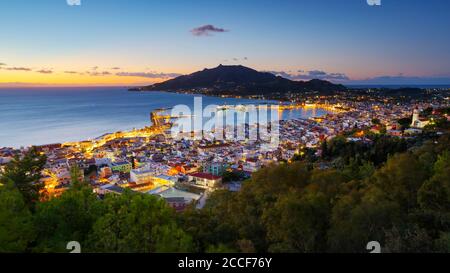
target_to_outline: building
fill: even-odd
[[[12,161],[12,157],[0,157],[0,165],[6,165],[10,162]]]
[[[159,175],[151,178],[152,181],[155,186],[163,186],[168,185],[173,186],[178,180],[178,178],[173,176],[163,175]]]
[[[188,177],[189,181],[193,183],[197,186],[205,188],[215,188],[221,185],[222,181],[222,177],[213,175],[208,173],[193,173],[188,175]]]
[[[36,146],[35,147],[38,152],[49,152],[56,149],[60,149],[62,146],[62,144],[58,143],[54,144],[51,144]]]
[[[387,134],[392,135],[390,136],[395,136],[399,137],[402,136],[402,131],[400,130],[387,130]]]
[[[125,190],[125,189],[119,186],[111,184],[106,185],[102,186],[96,190],[98,194],[102,195],[110,193],[117,194],[122,194]]]
[[[218,162],[214,162],[210,163],[207,163],[203,168],[204,172],[207,173],[217,176],[222,176],[228,167],[226,164]]]
[[[101,178],[108,178],[112,176],[112,171],[110,167],[102,167],[99,174]]]
[[[418,108],[415,108],[413,112],[413,116],[411,126],[413,128],[417,128],[421,129],[428,125],[430,122],[430,121],[420,118],[420,112]]]
[[[168,187],[164,186],[159,188],[158,188],[148,192],[150,194],[156,195],[162,198],[172,207],[177,211],[181,211],[185,209],[188,205],[192,203],[196,203],[201,197],[201,195],[181,190],[177,189],[173,187]]]
[[[258,171],[261,167],[260,161],[258,159],[254,158],[247,158],[243,165],[243,169],[244,171],[252,173]]]
[[[153,169],[147,168],[143,168],[139,169],[131,170],[130,175],[130,181],[136,183],[146,183],[151,182],[154,177],[158,175],[157,171]]]
[[[132,164],[128,162],[124,161],[122,162],[115,162],[111,164],[111,170],[114,172],[130,173],[130,172],[132,169]]]
[[[96,158],[94,159],[95,161],[95,165],[98,166],[111,165],[111,159],[109,158]]]

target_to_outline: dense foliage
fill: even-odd
[[[387,252],[450,252],[450,166],[449,139],[445,136],[436,141],[429,141],[422,145],[413,146],[399,139],[380,138],[370,145],[346,142],[339,138],[327,144],[331,152],[323,156],[333,161],[338,161],[342,164],[330,164],[330,168],[315,168],[307,161],[270,167],[257,172],[238,194],[224,191],[215,192],[203,210],[191,210],[182,217],[182,224],[193,237],[198,251],[206,251],[279,252],[365,252],[366,243],[374,240],[379,241]]]
[[[385,252],[450,252],[450,155],[448,134],[437,139],[415,142],[385,137],[376,138],[369,144],[349,142],[340,137],[322,146],[324,153],[312,163],[309,156],[289,164],[281,164],[262,169],[245,182],[241,191],[236,193],[221,190],[214,192],[202,211],[193,207],[182,213],[176,213],[164,201],[153,196],[127,192],[122,195],[109,195],[100,200],[89,186],[73,177],[73,186],[59,197],[39,202],[38,191],[43,186],[38,183],[39,172],[46,160],[34,151],[14,160],[0,177],[0,252],[68,252],[65,245],[70,241],[81,242],[83,252],[366,252],[366,243],[375,240],[381,243]]]

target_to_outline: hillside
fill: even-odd
[[[300,81],[294,81],[266,72],[259,72],[253,69],[239,65],[235,66],[228,66],[221,65],[212,69],[206,69],[188,75],[184,75],[164,82],[140,88],[133,90],[146,91],[162,91],[204,93],[215,95],[244,95],[268,94],[292,92],[304,92],[311,91],[328,92],[341,91],[347,89],[342,85],[338,85],[322,80]]]

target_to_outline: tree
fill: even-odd
[[[418,201],[422,209],[440,211],[450,212],[450,151],[445,151],[440,155],[439,155],[433,167],[433,176],[427,181],[423,184],[419,191],[418,196]]]
[[[329,214],[329,204],[327,198],[323,193],[314,191],[308,191],[302,194],[294,192],[289,193],[275,204],[274,208],[267,211],[263,217],[266,221],[268,233],[268,239],[270,244],[269,251],[276,252],[319,252],[325,250],[326,240],[326,232],[328,224]]]
[[[5,184],[12,183],[20,192],[23,195],[25,203],[33,210],[35,203],[39,201],[40,192],[44,186],[40,179],[42,178],[41,173],[46,162],[46,157],[38,152],[35,148],[32,148],[22,156],[18,155],[6,166],[6,169],[0,178],[0,182]]]
[[[434,178],[440,180],[443,184],[449,191],[450,187],[450,150],[446,150],[440,154],[434,165]]]
[[[222,176],[223,182],[228,182],[241,181],[244,176],[241,172],[235,171],[225,171]]]
[[[450,253],[450,232],[443,232],[439,235],[441,236],[436,240],[435,244],[436,246],[437,252],[446,253]]]
[[[397,121],[400,125],[401,125],[402,129],[406,129],[409,128],[412,122],[412,117],[407,117],[409,118],[402,118]]]
[[[373,124],[376,125],[380,125],[380,119],[376,118],[373,118],[372,121]]]
[[[130,253],[177,252],[187,252],[191,251],[193,247],[191,238],[177,225],[175,213],[162,199],[149,195],[126,192],[120,196],[112,195],[108,195],[104,201],[106,206],[106,211],[95,223],[90,237],[89,250],[94,252],[123,253]]]
[[[449,207],[450,209],[449,194],[447,190],[448,189],[444,186],[443,181],[433,178],[424,183],[419,190],[418,195],[418,202],[421,208],[425,210],[430,210],[441,211],[448,210]]]
[[[77,188],[81,187],[84,182],[82,178],[81,180],[80,177],[84,177],[84,174],[77,165],[73,165],[70,169],[71,182],[72,186],[73,187]]]
[[[36,252],[67,252],[66,248],[66,244],[71,241],[79,241],[84,248],[87,243],[87,239],[95,222],[104,214],[104,207],[102,201],[98,199],[89,186],[77,186],[65,191],[60,197],[54,198],[46,202],[38,203],[34,217],[34,221],[37,233],[37,245],[34,250]]]
[[[28,251],[29,245],[34,238],[34,231],[33,227],[32,216],[28,208],[25,203],[21,194],[12,184],[8,183],[0,186],[0,253],[10,252],[19,253]]]
[[[354,252],[359,253],[365,251],[366,244],[370,241],[377,241],[384,243],[385,234],[383,230],[390,229],[396,224],[402,222],[402,212],[399,204],[392,200],[384,193],[375,187],[370,188],[342,197],[333,208],[331,219],[331,225],[328,231],[328,251],[335,252]]]
[[[374,184],[393,200],[395,200],[408,212],[417,207],[417,193],[420,188],[426,179],[426,171],[416,156],[410,153],[403,153],[391,157],[383,167],[375,172],[374,177],[373,175]]]
[[[386,231],[386,240],[384,246],[384,252],[401,253],[429,253],[433,251],[433,241],[425,229],[421,228],[414,224],[410,224],[407,228],[400,229],[395,226],[391,229]]]
[[[236,249],[235,249],[224,244],[220,244],[218,245],[212,245],[207,248],[206,253],[235,253],[237,252]]]

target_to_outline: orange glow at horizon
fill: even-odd
[[[0,86],[40,86],[46,85],[57,86],[131,86],[148,85],[166,80],[169,78],[150,78],[131,76],[118,76],[114,74],[116,72],[110,72],[112,75],[101,75],[97,76],[84,73],[70,74],[63,72],[55,72],[47,74],[36,72],[38,71],[10,71],[3,69],[0,72]]]

